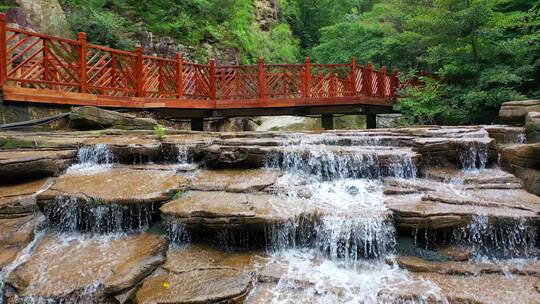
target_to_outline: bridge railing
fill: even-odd
[[[212,58],[208,64],[187,63],[180,52],[175,58],[166,58],[144,55],[141,46],[133,52],[115,49],[88,43],[85,33],[79,33],[76,40],[61,38],[6,26],[5,15],[0,13],[0,85],[70,92],[77,92],[118,97],[144,97],[158,99],[217,100],[238,100],[305,99],[345,98],[363,95],[394,100],[398,84],[397,72],[387,73],[384,67],[377,71],[370,63],[366,66],[358,65],[353,57],[350,63],[336,64],[312,64],[309,58],[302,64],[266,64],[262,58],[254,65],[218,65]]]

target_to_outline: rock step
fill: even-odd
[[[175,175],[173,171],[153,170],[141,170],[126,168],[101,168],[96,169],[76,171],[63,175],[56,180],[51,187],[37,196],[37,205],[49,220],[52,225],[63,231],[71,231],[76,230],[102,232],[122,231],[126,229],[141,228],[150,224],[160,205],[187,187],[189,180],[183,177]]]
[[[39,243],[27,261],[18,266],[5,280],[7,303],[27,303],[44,302],[83,303],[96,301],[102,303],[110,303],[135,286],[163,262],[168,242],[160,235],[148,233],[143,233],[135,235],[112,236],[100,237],[57,235],[46,235]]]

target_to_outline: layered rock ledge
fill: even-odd
[[[158,235],[149,233],[143,233],[138,235],[78,238],[64,235],[49,235],[44,237],[26,262],[17,267],[6,279],[6,293],[7,303],[21,303],[29,301],[40,300],[44,302],[70,302],[75,303],[98,302],[107,303],[134,287],[163,261],[167,245],[166,239]]]
[[[56,176],[63,172],[66,168],[74,162],[76,155],[76,150],[19,150],[15,151],[4,151],[0,152],[0,182],[7,183],[17,180],[25,180],[49,176]]]
[[[186,178],[175,175],[173,171],[153,170],[140,170],[123,167],[117,168],[99,168],[94,171],[84,171],[68,173],[58,178],[50,188],[37,196],[37,203],[40,209],[54,225],[63,230],[74,230],[119,231],[123,229],[140,228],[150,224],[155,213],[161,203],[170,199],[177,193],[186,188],[189,182]]]

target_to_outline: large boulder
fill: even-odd
[[[143,234],[102,237],[68,237],[60,235],[49,235],[44,237],[26,262],[15,269],[5,280],[7,303],[25,303],[35,299],[40,299],[44,302],[51,303],[109,303],[118,295],[134,287],[163,261],[168,242],[160,235],[148,233]]]
[[[527,142],[530,143],[536,143],[540,142],[540,112],[529,112],[526,117],[525,124],[525,126],[527,134]]]
[[[49,176],[54,176],[58,175],[74,162],[76,155],[76,150],[52,150],[16,150],[0,152],[0,182],[9,183],[13,183],[20,179],[34,179]]]
[[[148,118],[139,118],[133,115],[99,108],[90,106],[86,106],[73,109],[70,114],[71,123],[75,128],[82,129],[103,129],[107,128],[128,129],[152,129],[158,124],[155,120]]]
[[[517,124],[522,125],[524,124],[527,113],[532,112],[540,112],[540,100],[524,100],[522,101],[512,101],[503,103],[500,109],[499,114],[500,118],[504,121],[511,124]]]

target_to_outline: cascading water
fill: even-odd
[[[80,147],[77,153],[77,163],[68,168],[68,173],[77,172],[81,173],[85,172],[88,173],[106,169],[110,168],[115,161],[114,156],[109,150],[107,144],[96,144],[98,145],[86,146]]]
[[[477,260],[495,259],[522,258],[529,258],[534,257],[537,237],[538,237],[537,228],[523,219],[517,220],[505,220],[494,223],[487,216],[479,215],[475,215],[466,227],[454,230],[453,235],[457,243],[472,247],[472,251]]]
[[[284,225],[267,229],[273,258],[289,265],[286,272],[273,290],[273,303],[291,303],[304,300],[319,303],[380,303],[384,297],[386,303],[426,303],[434,299],[444,304],[444,299],[436,287],[426,283],[425,296],[406,299],[394,295],[393,288],[399,289],[398,284],[411,280],[403,270],[385,264],[384,259],[392,259],[396,237],[395,229],[389,218],[389,214],[384,204],[383,184],[382,177],[387,176],[411,179],[416,178],[417,170],[409,150],[395,150],[388,156],[389,148],[375,145],[379,142],[374,137],[364,140],[360,138],[353,142],[359,146],[340,147],[312,144],[313,140],[303,141],[295,137],[267,158],[267,169],[279,168],[286,172],[281,183],[286,188],[277,194],[292,199],[305,199],[318,212]],[[309,287],[298,288],[298,275],[309,280]],[[335,139],[318,137],[317,141],[329,143]],[[382,165],[379,154],[386,159]],[[304,185],[299,180],[305,180],[308,185]],[[309,196],[305,198],[306,186]]]
[[[461,167],[465,170],[471,171],[479,169],[484,169],[487,167],[489,159],[489,147],[486,143],[472,141],[466,145],[458,147],[458,154]]]
[[[51,227],[61,232],[73,232],[80,231],[96,233],[106,233],[119,232],[133,230],[141,230],[148,227],[152,221],[152,215],[156,208],[151,204],[137,204],[132,206],[128,205],[114,204],[103,204],[99,202],[87,202],[75,197],[57,197],[53,203],[47,204],[43,207],[43,212],[49,220]]]

